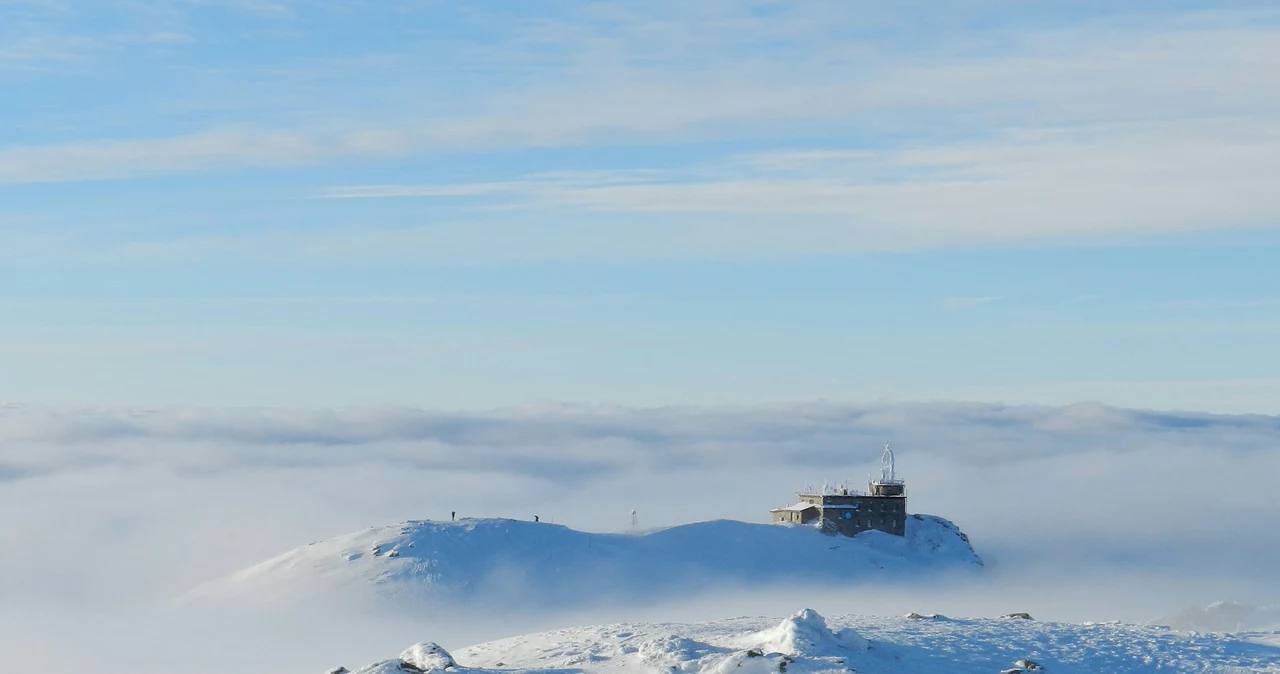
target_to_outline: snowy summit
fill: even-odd
[[[296,549],[193,591],[189,598],[260,602],[341,598],[354,600],[428,602],[495,600],[531,606],[569,606],[609,598],[658,600],[713,587],[766,584],[800,580],[827,583],[848,583],[875,577],[981,570],[982,563],[963,533],[947,519],[925,515],[907,516],[903,537],[869,530],[853,538],[827,535],[812,526],[756,524],[725,520],[696,523],[635,534],[592,534],[553,524],[499,519],[464,519],[457,522],[416,521],[349,534]]]

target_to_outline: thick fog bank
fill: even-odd
[[[788,614],[806,605],[827,614],[933,612],[968,616],[1027,610],[1039,618],[1139,621],[1219,599],[1280,604],[1272,560],[1280,558],[1274,478],[1280,471],[1280,418],[1149,412],[1082,404],[1064,408],[940,404],[856,406],[818,404],[749,408],[531,408],[483,414],[447,414],[408,409],[312,410],[252,409],[74,409],[11,406],[0,410],[0,511],[8,513],[0,534],[1,651],[10,663],[51,672],[74,670],[76,660],[58,656],[68,642],[99,649],[100,671],[147,672],[136,656],[173,651],[175,659],[215,646],[221,660],[266,664],[281,650],[313,653],[316,661],[367,662],[426,638],[449,646],[568,624],[635,619],[692,620],[742,614]],[[988,567],[987,578],[913,586],[862,587],[836,592],[798,576],[794,586],[712,594],[676,604],[644,607],[604,606],[578,612],[371,616],[336,608],[330,613],[271,617],[170,614],[171,599],[193,586],[315,540],[409,519],[447,519],[451,516],[534,518],[595,532],[628,530],[634,510],[642,528],[721,518],[760,521],[806,486],[866,479],[885,440],[893,440],[909,491],[909,510],[951,518],[967,533]]]

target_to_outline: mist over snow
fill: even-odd
[[[803,604],[829,615],[929,613],[986,617],[1023,609],[1046,619],[1140,621],[1220,600],[1280,604],[1274,561],[1280,557],[1275,476],[1280,474],[1280,417],[1129,410],[1090,404],[1050,407],[950,403],[851,405],[817,403],[753,407],[631,409],[545,405],[470,414],[402,408],[334,409],[214,408],[79,408],[9,405],[0,410],[0,543],[7,552],[0,560],[0,650],[21,664],[37,663],[64,639],[80,639],[123,663],[142,632],[166,639],[175,654],[195,647],[196,634],[248,665],[267,667],[277,651],[308,648],[317,665],[375,660],[417,641],[435,640],[450,648],[557,626],[627,620],[708,620],[733,615],[787,615]],[[451,510],[463,517],[534,518],[596,533],[625,531],[634,509],[643,529],[718,519],[768,522],[768,509],[788,504],[806,485],[864,481],[890,439],[909,490],[908,511],[943,516],[963,528],[988,567],[983,580],[880,584],[837,591],[798,577],[795,586],[762,588],[754,593],[696,595],[668,605],[544,613],[514,611],[476,621],[431,614],[407,621],[353,623],[350,615],[173,614],[173,599],[192,587],[315,541],[407,520],[448,520]]]

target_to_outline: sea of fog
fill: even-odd
[[[742,615],[785,615],[807,606],[828,615],[929,613],[980,617],[1025,610],[1040,619],[1140,621],[1218,599],[1280,604],[1277,477],[1280,473],[1280,417],[1141,412],[1088,404],[1060,408],[938,403],[861,406],[817,404],[740,408],[619,409],[543,406],[467,415],[403,409],[83,409],[11,406],[0,411],[0,652],[11,669],[47,672],[122,672],[323,671],[334,664],[372,661],[423,639],[454,648],[484,640],[581,623],[648,620],[691,621]],[[835,587],[807,582],[798,568],[794,585],[717,591],[668,603],[563,609],[442,607],[407,615],[348,609],[244,611],[231,607],[177,608],[173,599],[200,582],[222,576],[299,545],[374,525],[451,516],[534,518],[589,531],[626,531],[633,511],[644,529],[718,518],[762,521],[806,486],[864,481],[890,439],[909,487],[909,511],[947,516],[965,530],[989,567],[984,577]]]

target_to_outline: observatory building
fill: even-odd
[[[844,486],[834,488],[825,486],[819,491],[809,489],[807,493],[797,493],[799,503],[771,511],[773,523],[814,524],[826,533],[850,536],[872,529],[899,536],[905,535],[906,509],[906,485],[895,473],[894,457],[890,444],[885,443],[879,479],[870,479],[867,492],[863,493]]]

